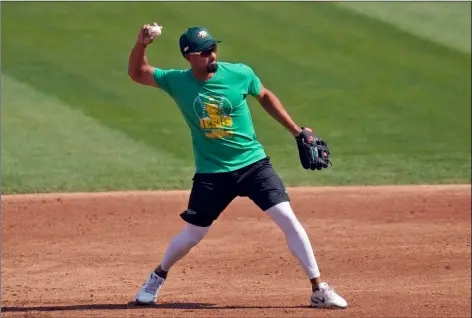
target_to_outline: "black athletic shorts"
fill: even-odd
[[[281,179],[272,166],[269,157],[265,158],[236,171],[221,173],[196,173],[193,179],[193,185],[190,196],[187,210],[180,214],[183,220],[194,225],[204,227],[210,226],[219,216],[223,211],[237,196],[250,198],[261,210],[265,211],[275,205],[282,202],[290,201],[284,185]]]

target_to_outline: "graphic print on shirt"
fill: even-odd
[[[203,130],[206,137],[211,139],[227,137],[231,136],[233,132],[229,129],[233,126],[233,120],[231,116],[233,108],[229,100],[223,96],[215,94],[198,94],[197,98],[194,100],[193,107],[195,113],[199,119],[200,128]]]

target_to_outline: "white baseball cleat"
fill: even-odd
[[[153,304],[155,303],[160,289],[164,283],[165,279],[159,276],[153,271],[150,275],[147,280],[142,286],[136,295],[136,301],[138,304],[147,305]]]
[[[347,308],[348,305],[346,301],[332,289],[328,285],[328,284],[324,282],[319,284],[317,289],[313,293],[310,300],[312,307],[323,308],[343,308],[341,309]]]

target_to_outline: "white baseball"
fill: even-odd
[[[154,37],[156,37],[160,35],[162,31],[162,30],[161,26],[155,25],[153,26],[149,29],[148,28],[148,32],[149,36]]]

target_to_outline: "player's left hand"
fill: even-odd
[[[331,165],[329,149],[327,143],[320,138],[314,135],[310,128],[303,128],[299,135],[295,137],[299,153],[300,160],[302,165],[304,169],[316,170],[320,170],[324,168],[327,168]]]

